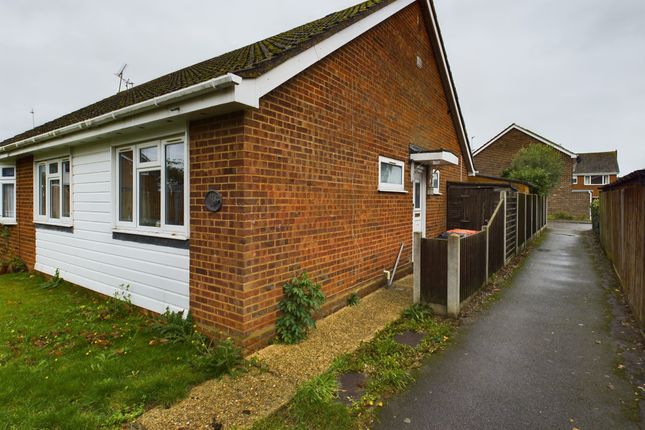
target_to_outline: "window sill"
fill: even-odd
[[[113,229],[112,238],[115,240],[148,244],[174,248],[183,249],[189,249],[189,240],[185,235],[168,233],[161,233],[122,229]]]
[[[0,219],[0,225],[7,226],[15,226],[18,224],[16,220],[6,219]]]
[[[37,229],[49,230],[56,231],[73,233],[74,228],[72,224],[59,224],[40,222],[34,221],[34,225],[35,225]]]
[[[428,196],[432,197],[433,196],[440,196],[444,194],[439,192],[438,192],[434,192],[428,195]]]
[[[383,193],[395,193],[404,194],[408,194],[408,191],[404,190],[392,190],[378,188],[378,192]]]

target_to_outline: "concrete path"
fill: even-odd
[[[432,359],[420,371],[417,382],[403,394],[390,400],[381,413],[381,422],[375,429],[457,429],[461,430],[512,429],[638,429],[638,425],[628,419],[630,401],[633,396],[631,386],[614,372],[616,368],[614,342],[610,335],[607,322],[608,306],[584,231],[591,227],[578,224],[557,224],[549,227],[545,240],[528,258],[499,302],[474,320],[466,321],[455,342],[448,350]]]

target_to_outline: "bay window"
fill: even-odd
[[[0,166],[0,224],[11,223],[15,223],[16,219],[16,170],[14,166],[3,165],[5,166]]]
[[[116,178],[116,218],[115,223],[118,229],[131,230],[153,233],[186,234],[185,212],[187,207],[185,185],[187,149],[182,137],[118,147],[115,154]]]
[[[51,160],[36,162],[35,189],[35,214],[34,218],[35,222],[62,225],[71,225],[71,163],[69,157]]]

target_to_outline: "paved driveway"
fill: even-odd
[[[603,429],[635,429],[639,426],[628,419],[621,399],[628,405],[632,395],[630,385],[613,372],[616,367],[614,345],[608,330],[606,299],[585,238],[586,225],[572,224],[557,224],[550,227],[540,247],[531,254],[500,301],[482,315],[466,322],[454,345],[428,362],[421,370],[416,383],[403,394],[390,400],[381,413],[381,422],[376,429],[479,429]]]

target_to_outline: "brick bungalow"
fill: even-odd
[[[363,294],[385,284],[383,271],[392,267],[401,243],[405,244],[399,273],[410,272],[413,226],[430,236],[445,230],[445,184],[475,174],[472,158],[432,2],[423,0],[371,0],[297,28],[131,88],[0,143],[0,162],[7,196],[0,223],[10,226],[12,249],[33,269],[51,275],[58,269],[65,280],[110,296],[128,286],[134,304],[156,312],[190,310],[204,331],[219,330],[238,337],[249,350],[263,345],[272,334],[284,282],[305,271],[322,286],[327,297],[324,313],[339,309],[352,291]]]
[[[563,170],[558,184],[549,197],[549,214],[565,213],[578,218],[590,218],[590,203],[593,198],[598,198],[598,187],[615,181],[619,172],[617,157],[617,151],[597,153],[575,153],[558,144],[516,124],[512,124],[473,153],[479,175],[501,176],[504,170],[510,167],[513,159],[520,150],[532,144],[539,144],[548,146],[558,151],[563,163]]]

